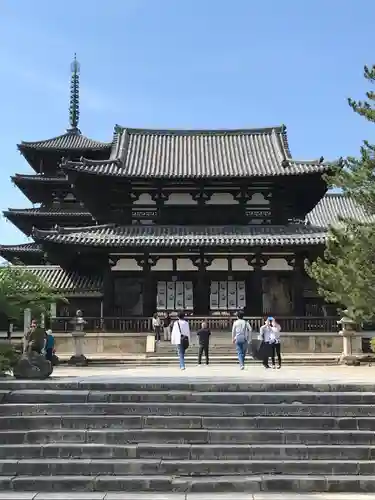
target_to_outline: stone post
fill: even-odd
[[[362,353],[362,339],[358,332],[358,326],[356,322],[348,316],[344,315],[337,323],[341,326],[341,330],[339,332],[343,339],[343,350],[342,354],[340,358],[340,363],[350,365],[359,365],[360,363],[358,356]],[[344,313],[348,314],[345,310]]]
[[[76,366],[88,366],[88,361],[84,354],[83,340],[86,334],[84,331],[84,327],[87,322],[84,319],[82,315],[82,311],[76,310],[76,315],[71,321],[73,329],[72,334],[74,345],[75,354],[69,359],[69,364]]]

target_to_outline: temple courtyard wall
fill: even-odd
[[[99,359],[117,359],[133,357],[143,357],[147,355],[175,355],[175,349],[168,341],[164,341],[159,345],[155,344],[154,335],[149,333],[138,333],[86,332],[83,342],[83,352],[88,358]],[[332,357],[339,357],[343,351],[343,339],[338,333],[326,332],[295,332],[291,333],[283,332],[281,341],[283,354],[292,356],[321,357],[325,355]],[[231,334],[221,332],[217,334],[213,333],[211,341],[211,352],[213,356],[234,356],[235,352],[231,340]],[[75,351],[73,336],[68,332],[54,333],[56,345],[56,352],[61,359],[69,358]],[[353,354],[362,354],[362,336],[371,337],[373,332],[362,332],[353,337],[352,344]],[[188,357],[196,354],[197,341],[193,333],[191,346],[187,353]],[[12,342],[17,343],[21,341],[22,333],[18,332],[12,336]],[[4,338],[6,334],[0,335]]]

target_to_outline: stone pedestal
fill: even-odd
[[[77,366],[88,366],[88,361],[83,352],[83,340],[86,334],[82,331],[72,331],[72,336],[74,344],[74,349],[75,353],[70,359],[68,363]]]
[[[83,352],[83,340],[86,334],[84,331],[84,327],[87,323],[83,318],[81,310],[77,310],[76,315],[71,321],[73,328],[72,336],[73,340],[75,354],[69,359],[69,364],[77,366],[88,366],[88,361]]]
[[[342,328],[339,333],[343,339],[343,350],[342,354],[340,358],[340,363],[350,365],[360,365],[360,361],[359,357],[362,353],[362,342],[361,335],[358,334],[357,329],[357,324],[349,317],[345,316],[338,321]]]

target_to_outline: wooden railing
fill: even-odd
[[[133,317],[129,318],[121,317],[106,317],[102,318],[94,317],[85,317],[86,323],[85,330],[89,332],[123,332],[146,333],[152,331],[152,319],[143,317]],[[283,332],[338,332],[338,327],[337,323],[338,317],[281,317],[277,319]],[[192,331],[196,331],[200,328],[203,321],[207,321],[209,328],[213,331],[219,331],[226,332],[230,331],[235,317],[206,317],[190,316],[188,319]],[[72,332],[72,318],[61,317],[52,319],[51,329],[55,332]],[[264,317],[247,317],[254,331],[258,331],[264,321]]]

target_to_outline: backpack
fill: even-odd
[[[189,338],[186,336],[182,335],[180,324],[178,319],[177,321],[178,327],[180,331],[181,337],[181,345],[183,350],[186,351],[189,347]]]

